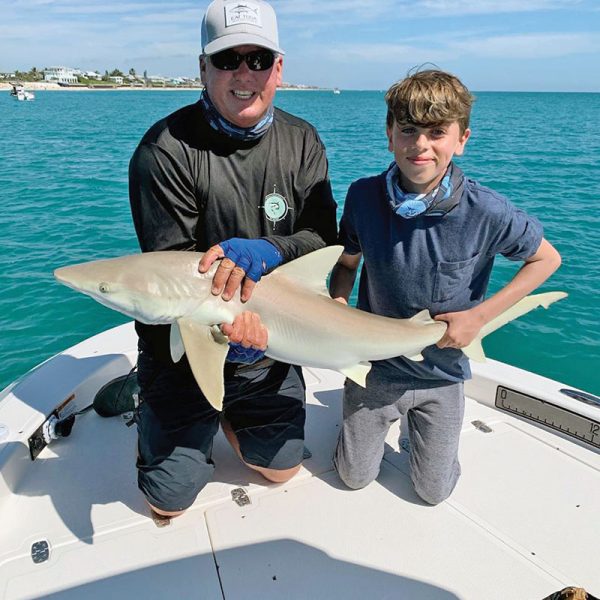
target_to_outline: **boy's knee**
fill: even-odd
[[[425,483],[413,480],[414,489],[420,498],[428,504],[434,506],[439,504],[448,498],[452,493],[456,484],[456,481],[445,484],[433,482]]]
[[[343,476],[338,472],[340,478],[347,487],[353,490],[358,490],[364,488],[374,480],[374,478],[352,478]]]
[[[433,494],[431,491],[427,490],[420,489],[415,486],[415,490],[420,498],[425,502],[430,505],[434,506],[439,504],[445,500],[449,497],[450,493],[444,493],[438,490],[433,491]]]
[[[356,470],[346,469],[341,466],[337,460],[334,460],[334,465],[339,477],[348,488],[355,490],[362,489],[376,479],[377,474],[373,475],[362,473]]]

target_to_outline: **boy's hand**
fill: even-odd
[[[443,321],[447,323],[448,327],[444,335],[436,344],[440,348],[451,348],[460,349],[466,347],[475,339],[485,322],[478,312],[474,309],[464,311],[440,314],[433,318],[437,321]]]

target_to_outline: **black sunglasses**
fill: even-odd
[[[244,60],[251,71],[264,71],[269,69],[273,66],[275,59],[275,55],[272,51],[265,49],[256,50],[245,54],[240,54],[231,49],[227,49],[209,56],[210,60],[214,67],[220,70],[229,71],[237,70]]]

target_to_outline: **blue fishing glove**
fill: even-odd
[[[226,359],[229,362],[249,364],[252,364],[262,359],[265,355],[265,351],[249,347],[245,347],[241,344],[233,342],[229,342],[230,347]]]
[[[278,249],[272,244],[264,239],[254,239],[232,238],[219,244],[225,253],[225,257],[233,261],[236,265],[244,270],[248,278],[256,282],[268,271],[276,267],[282,263],[283,259]]]

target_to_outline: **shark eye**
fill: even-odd
[[[110,292],[110,289],[108,283],[102,282],[98,285],[100,293],[105,293],[105,294]]]

